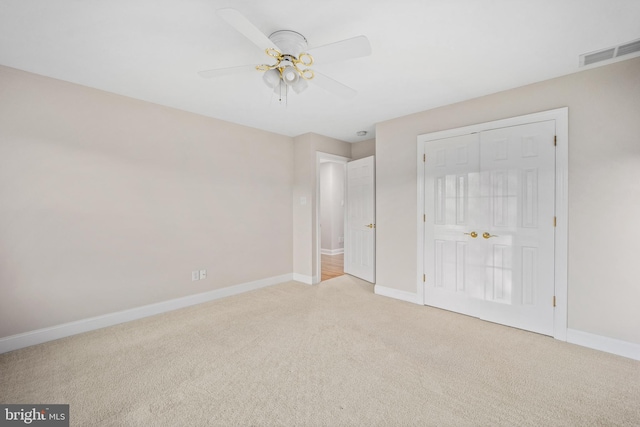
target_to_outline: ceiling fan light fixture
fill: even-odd
[[[264,81],[270,88],[274,88],[277,92],[281,92],[282,88],[291,87],[297,95],[302,92],[308,87],[306,80],[313,79],[314,75],[313,71],[308,68],[301,69],[301,66],[309,66],[313,64],[314,59],[309,53],[300,53],[306,46],[306,39],[300,34],[292,31],[282,30],[272,34],[269,39],[276,43],[280,50],[270,47],[265,50],[267,55],[277,60],[276,64],[270,65],[260,65],[255,69],[265,72]],[[276,72],[278,79],[276,82]]]
[[[300,77],[298,71],[292,66],[287,66],[282,69],[282,78],[287,85],[292,86],[296,84],[299,81]]]
[[[275,88],[279,85],[281,77],[280,74],[279,70],[274,68],[264,72],[263,79],[263,80],[267,86],[271,88]]]
[[[298,79],[297,82],[292,85],[292,88],[296,94],[299,94],[303,92],[308,86],[308,82],[304,79]]]

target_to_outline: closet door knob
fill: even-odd
[[[488,239],[492,237],[498,237],[500,236],[494,235],[489,234],[491,233],[485,232],[484,232],[482,236],[483,238]]]
[[[473,231],[469,233],[464,233],[465,235],[469,235],[473,238],[475,238],[479,235],[474,231]]]

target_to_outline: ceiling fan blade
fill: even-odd
[[[222,68],[200,71],[198,73],[201,77],[205,78],[209,78],[218,77],[240,73],[252,70],[255,70],[255,65],[245,65],[241,66]]]
[[[219,16],[235,29],[256,45],[263,51],[268,48],[279,50],[275,44],[263,33],[243,15],[235,9],[231,8],[223,8],[216,11],[217,15]]]
[[[372,51],[370,43],[367,37],[363,35],[356,37],[313,48],[306,52],[314,58],[314,62],[318,64],[322,64],[344,60],[354,58],[362,57],[370,55]]]
[[[353,98],[357,93],[357,91],[329,77],[314,70],[314,77],[309,81],[320,87],[336,95],[346,99]]]

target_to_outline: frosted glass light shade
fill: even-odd
[[[265,72],[263,76],[263,79],[266,85],[271,88],[274,88],[278,86],[280,82],[280,72],[276,69],[270,69]]]
[[[295,93],[299,94],[303,92],[308,86],[308,84],[306,80],[302,78],[299,78],[296,83],[295,83],[291,86]]]
[[[282,74],[282,78],[287,85],[292,86],[296,84],[299,80],[299,75],[295,68],[291,66],[288,66],[283,69]]]

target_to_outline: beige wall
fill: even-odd
[[[376,127],[377,213],[377,285],[416,293],[416,246],[417,240],[416,211],[416,159],[417,135],[567,106],[569,110],[569,250],[568,314],[569,328],[640,344],[640,282],[636,269],[640,253],[640,134],[640,57],[614,64],[381,123]]]
[[[369,139],[369,140],[357,142],[351,144],[351,159],[356,160],[367,157],[375,155],[375,139]]]
[[[293,139],[131,99],[11,69],[0,66],[0,338],[19,333],[293,272],[292,240]],[[191,282],[190,271],[207,268],[208,279]]]

